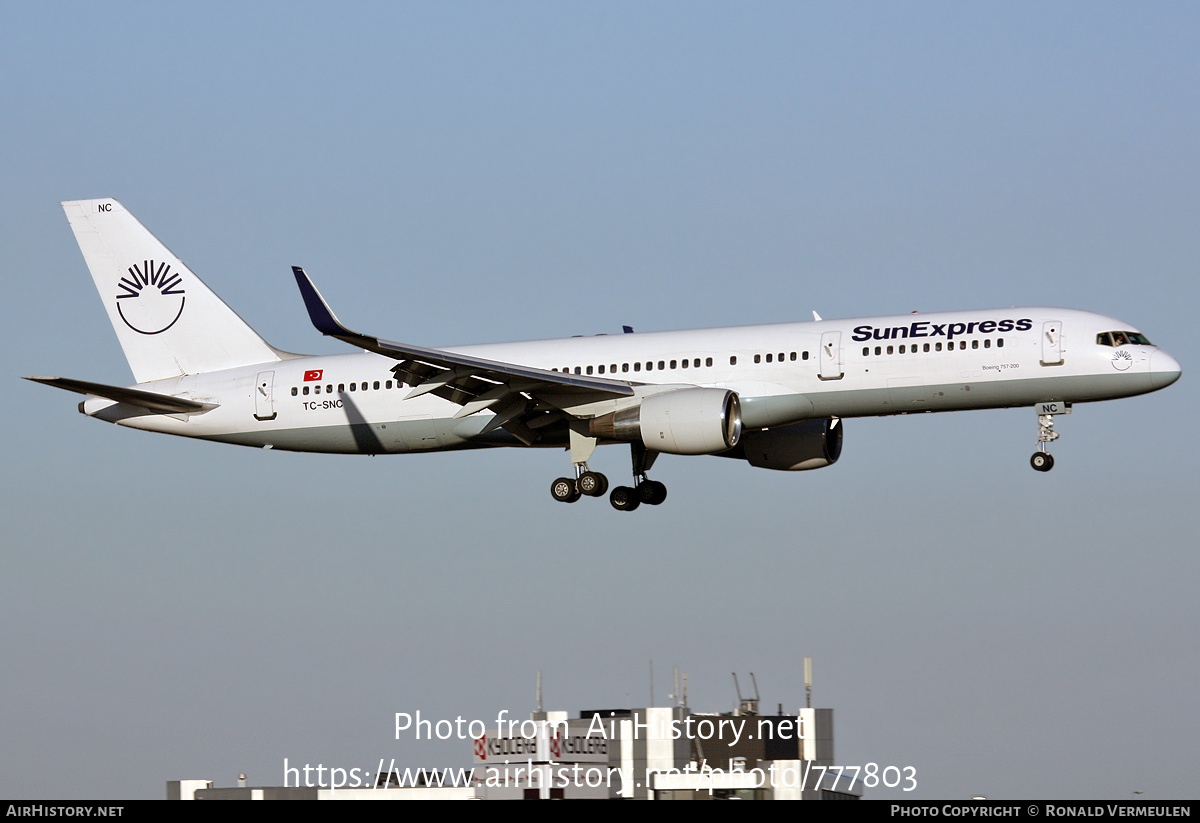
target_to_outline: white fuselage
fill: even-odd
[[[1088,402],[1144,394],[1171,384],[1181,369],[1169,355],[1150,344],[1098,342],[1100,334],[1136,331],[1118,320],[1071,309],[1017,308],[682,331],[612,335],[460,347],[445,350],[501,362],[630,382],[643,393],[662,387],[720,387],[738,393],[746,430],[776,427],[811,419],[1025,406],[1045,401]],[[131,427],[252,446],[301,451],[374,454],[521,444],[501,428],[480,436],[493,414],[487,410],[455,419],[462,406],[428,393],[413,397],[392,371],[397,361],[371,352],[322,356],[299,356],[271,363],[142,383],[140,389],[219,405],[201,414],[155,415],[109,400],[90,398],[81,407],[85,413]],[[545,438],[536,445],[565,445],[562,434]]]

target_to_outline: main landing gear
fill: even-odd
[[[1037,404],[1039,432],[1037,450],[1031,457],[1030,462],[1034,470],[1041,472],[1048,472],[1054,467],[1054,458],[1046,449],[1047,444],[1058,439],[1059,435],[1053,428],[1055,415],[1065,413],[1069,414],[1071,410],[1067,403],[1059,402]]]
[[[554,499],[560,502],[572,503],[584,496],[598,497],[603,496],[608,489],[608,480],[602,473],[590,471],[585,463],[576,465],[576,479],[562,477],[558,478],[552,483],[551,492]]]
[[[659,454],[648,450],[640,444],[633,444],[632,449],[632,462],[634,486],[618,486],[612,489],[609,499],[613,507],[621,511],[633,511],[642,504],[659,505],[667,498],[667,489],[663,483],[649,479],[646,474]],[[587,463],[575,463],[576,478],[559,477],[551,485],[551,495],[559,502],[574,503],[583,496],[601,497],[608,491],[609,485],[606,475],[588,470]]]
[[[617,486],[610,495],[610,504],[619,511],[633,511],[643,503],[650,505],[659,505],[664,502],[667,496],[667,489],[663,483],[649,479],[647,473],[660,453],[648,450],[642,444],[632,444],[631,449],[632,467],[634,487]]]

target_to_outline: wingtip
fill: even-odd
[[[316,329],[325,335],[337,335],[347,331],[338,321],[302,267],[293,265],[292,269],[311,321]]]

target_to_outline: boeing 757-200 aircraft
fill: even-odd
[[[613,507],[627,511],[666,500],[666,487],[646,476],[659,453],[732,457],[762,468],[793,471],[828,467],[840,457],[844,418],[1009,407],[1033,408],[1040,428],[1032,467],[1046,472],[1054,465],[1045,445],[1057,438],[1053,419],[1078,403],[1127,397],[1162,389],[1180,378],[1180,365],[1127,323],[1080,310],[1020,308],[823,321],[731,328],[612,335],[435,349],[390,342],[343,327],[301,268],[292,269],[312,322],[319,331],[366,351],[308,357],[276,350],[262,339],[115,199],[64,202],[66,213],[137,383],[124,388],[50,376],[29,379],[86,395],[81,413],[123,426],[262,448],[333,453],[377,454],[503,446],[547,446],[568,449],[575,473],[552,482],[552,496],[563,503],[606,494],[609,481],[587,466],[597,444],[624,443],[631,446],[633,485],[614,487],[609,496]]]

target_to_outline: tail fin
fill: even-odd
[[[62,204],[137,383],[281,360],[280,355],[253,330],[117,201],[110,199],[69,201]]]

